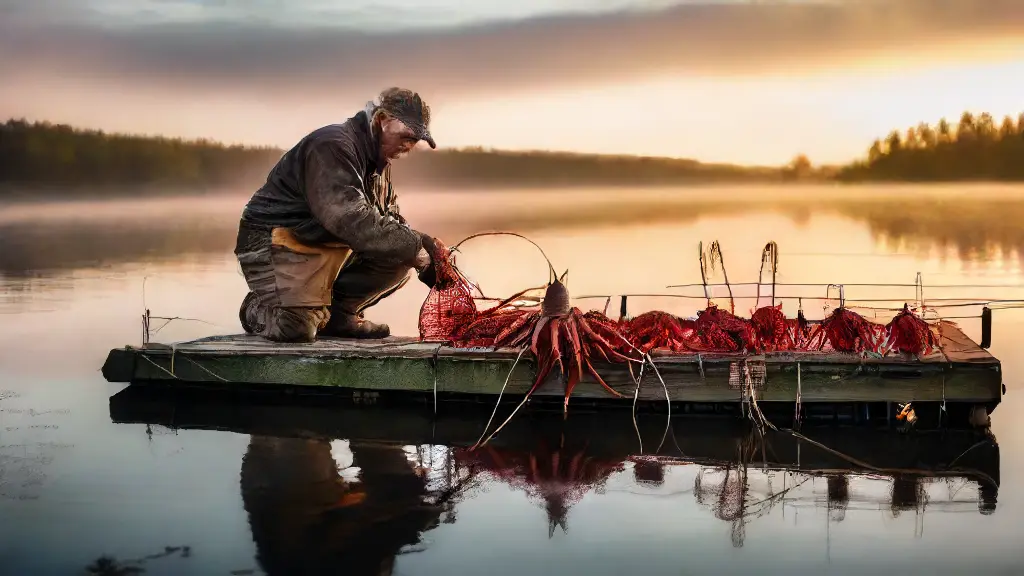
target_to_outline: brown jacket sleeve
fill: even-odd
[[[306,194],[312,214],[328,231],[355,251],[373,258],[412,264],[422,245],[421,235],[389,215],[384,215],[371,204],[363,193],[362,176],[355,159],[355,154],[343,145],[329,142],[320,142],[312,145],[307,152],[305,182]]]

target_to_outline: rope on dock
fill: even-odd
[[[171,371],[157,363],[146,354],[143,353],[137,354],[142,358],[158,369],[167,374],[176,380],[182,379],[174,372],[174,355],[175,350],[172,345],[171,364]],[[230,383],[231,381],[213,372],[190,358],[186,356],[182,356],[182,358],[220,381]]]
[[[440,343],[434,351],[432,355],[431,362],[433,377],[433,392],[434,414],[436,418],[437,412],[437,382],[438,358],[440,350],[443,347],[444,343]]]
[[[801,366],[800,362],[796,362],[797,372],[797,386],[794,419],[795,424],[798,428],[801,419],[802,397],[802,389]]]
[[[922,286],[923,282],[915,281],[915,283],[844,283],[829,282],[811,283],[781,282],[774,283],[776,286],[791,287],[823,287],[839,285],[857,287],[894,287],[917,288]],[[1011,284],[945,284],[943,285],[928,285],[929,289],[964,289],[968,288],[975,289],[998,288],[1020,288]],[[707,286],[726,286],[726,283],[692,283],[688,284],[667,285],[666,288],[695,288]],[[754,286],[763,285],[765,282],[730,282],[729,286]]]
[[[163,372],[169,375],[175,379],[179,379],[174,373],[161,366],[154,361],[145,354],[139,354],[142,358]]]
[[[753,410],[748,412],[748,414],[757,427],[759,433],[763,438],[764,432],[764,428],[767,427],[778,432],[778,428],[766,418],[760,409],[757,403],[756,394],[753,384],[753,379],[750,374],[749,369],[744,361],[744,385],[747,390],[747,394],[750,399]],[[753,418],[756,412],[757,419]]]
[[[763,414],[757,405],[753,395],[752,380],[747,379],[753,410],[749,411],[747,415],[755,425],[758,432],[763,441],[764,437],[762,425],[766,425],[776,432],[783,432],[817,447],[860,467],[883,474],[919,474],[920,471],[905,469],[881,468],[860,460],[827,446],[804,435],[790,428],[779,428],[773,425]],[[988,443],[988,440],[983,440],[972,446],[951,462],[947,468],[947,472],[973,473],[994,486],[999,486],[998,482],[989,475],[979,470],[953,468],[953,464],[968,452],[981,445]],[[798,365],[798,408],[799,406],[800,382],[799,362]],[[756,410],[757,418],[753,415]]]
[[[190,358],[186,356],[182,356],[182,358],[191,363],[205,372],[210,375],[218,379],[223,382],[229,382],[231,381],[213,372]]]
[[[633,369],[631,364],[627,365],[631,377],[636,384],[632,409],[632,420],[638,439],[640,446],[639,450],[641,455],[643,454],[643,449],[642,436],[639,429],[636,417],[636,408],[639,391],[643,375],[644,368],[646,367],[646,363],[641,365],[639,376],[633,376]]]
[[[656,452],[660,450],[664,443],[671,425],[671,401],[667,386],[656,365],[648,352],[643,352],[636,347],[624,337],[620,334],[616,334],[632,351],[641,355],[642,359],[639,377],[635,378],[636,384],[632,412],[634,427],[638,435],[638,440],[640,444],[641,455],[642,453],[642,437],[640,433],[636,419],[636,406],[640,387],[643,375],[644,367],[649,363],[654,371],[663,387],[665,395],[667,408],[667,418],[666,427]],[[632,366],[628,365],[630,374],[632,377]]]
[[[649,362],[663,387],[665,395],[667,408],[667,417],[666,426],[663,435],[656,451],[659,452],[663,446],[671,426],[671,402],[667,386],[665,382],[649,354],[645,352],[644,356],[647,362]]]
[[[822,444],[790,428],[778,428],[764,415],[757,404],[753,381],[748,372],[744,376],[744,386],[750,399],[752,409],[747,411],[747,417],[753,422],[760,437],[764,440],[764,427],[768,427],[777,432],[783,432],[815,446],[858,466],[882,474],[919,473],[919,471],[903,469],[893,469],[877,467]],[[947,468],[947,472],[968,472],[976,475],[995,486],[999,486],[998,482],[989,475],[979,470],[953,468],[953,464],[968,452],[981,445],[988,443],[988,440],[983,440],[972,446],[951,462]],[[800,364],[797,362],[797,403],[796,412],[798,416],[801,404],[801,377]],[[944,391],[945,379],[943,378],[943,408],[945,412],[945,395]],[[795,422],[799,426],[799,419]]]
[[[491,416],[486,425],[480,437],[477,441],[471,448],[471,450],[475,449],[479,446],[485,444],[507,423],[529,397],[530,396],[526,396],[517,408],[501,426],[485,440],[481,443],[491,424],[498,408],[500,404],[501,398],[521,357],[530,346],[524,345],[521,349],[514,362],[499,393],[496,403]]]
[[[942,381],[941,379],[942,385],[941,392],[942,396],[941,411],[945,414],[947,410],[946,405],[945,386],[946,380],[946,373],[944,370],[942,373]]]

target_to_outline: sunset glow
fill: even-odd
[[[574,91],[543,90],[521,97],[468,100],[450,103],[437,110],[434,133],[449,148],[480,145],[505,149],[556,149],[586,152],[688,157],[715,162],[777,164],[789,161],[796,154],[805,153],[816,163],[844,162],[863,155],[873,139],[885,136],[890,131],[944,118],[954,123],[964,110],[988,111],[998,118],[1005,115],[1017,116],[1024,108],[1019,96],[1024,90],[1024,49],[1017,59],[1002,62],[938,64],[918,71],[870,69],[846,73],[839,71],[813,76],[720,78],[667,78]]]
[[[802,153],[816,163],[842,163],[863,155],[873,139],[918,123],[957,118],[965,110],[1015,116],[1024,110],[1019,96],[1024,88],[1024,9],[1004,2],[985,10],[965,0],[931,6],[927,0],[899,3],[772,3],[612,0],[601,2],[534,0],[501,6],[482,3],[467,11],[447,0],[424,2],[313,2],[275,20],[279,5],[192,1],[129,3],[115,0],[49,1],[3,9],[6,18],[0,25],[0,71],[16,89],[0,91],[0,116],[67,123],[105,130],[289,147],[311,129],[348,118],[387,85],[400,84],[420,91],[434,110],[434,133],[441,148],[472,146],[685,157],[714,162],[780,164]]]

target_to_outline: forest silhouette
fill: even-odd
[[[186,141],[179,139],[108,133],[46,122],[8,121],[0,126],[0,184],[8,194],[43,188],[53,190],[82,189],[130,190],[134,193],[141,189],[181,191],[259,186],[284,151],[273,147],[230,146],[207,140]],[[540,151],[516,152],[468,148],[415,154],[396,164],[392,174],[396,185],[430,188],[556,186],[650,186],[710,182],[763,182],[790,178],[785,168],[706,163],[688,159],[584,154]]]
[[[281,156],[281,151],[270,147],[229,146],[207,140],[187,141],[171,138],[114,134],[46,122],[27,122],[23,120],[10,120],[0,126],[0,183],[8,186],[79,187],[111,187],[166,186],[187,188],[224,187],[266,177],[266,171]]]
[[[1007,115],[998,125],[990,113],[974,114],[966,110],[954,126],[943,118],[935,126],[925,123],[900,131],[893,130],[886,138],[877,140],[870,146],[866,158],[841,168],[834,176],[841,181],[909,181],[913,182],[944,181],[1024,181],[1024,112],[1015,119]]]
[[[581,154],[543,151],[517,152],[477,148],[444,150],[415,155],[394,166],[395,185],[437,188],[492,187],[665,186],[707,183],[760,183],[806,181],[870,182],[876,181],[936,182],[945,181],[1024,181],[1024,112],[1016,119],[1008,116],[997,124],[991,114],[964,112],[955,125],[943,119],[933,126],[925,122],[874,141],[863,158],[844,166],[814,166],[805,154],[784,166],[766,167],[705,163],[690,159]],[[258,186],[284,151],[278,148],[228,145],[212,141],[108,133],[46,122],[8,121],[0,125],[0,185],[7,194],[38,189],[132,190],[203,190]]]

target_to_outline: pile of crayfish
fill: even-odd
[[[565,275],[558,276],[548,261],[550,276],[539,303],[522,304],[527,289],[483,310],[477,308],[473,285],[455,265],[452,251],[439,243],[432,251],[437,281],[420,310],[419,328],[421,339],[464,348],[528,348],[537,360],[536,376],[527,398],[541,385],[557,365],[565,380],[564,403],[566,410],[572,391],[586,373],[615,397],[624,395],[607,384],[595,368],[595,362],[624,363],[650,361],[649,352],[656,350],[698,354],[715,353],[755,354],[785,351],[823,351],[856,354],[872,353],[882,355],[895,351],[902,354],[928,355],[939,345],[930,325],[906,305],[887,325],[872,322],[842,304],[817,324],[808,322],[801,312],[796,319],[786,318],[780,304],[756,308],[748,319],[710,303],[691,320],[663,311],[650,311],[631,318],[613,319],[596,310],[584,312],[572,305]]]
[[[606,390],[618,398],[624,396],[606,383],[592,365],[595,358],[608,362],[642,361],[642,356],[626,336],[623,325],[596,311],[584,312],[573,306],[565,283],[566,273],[557,278],[551,268],[553,280],[549,281],[539,305],[525,306],[516,303],[527,291],[521,292],[485,310],[477,310],[472,293],[472,283],[458,270],[448,249],[438,243],[432,256],[435,265],[437,280],[421,309],[419,323],[420,335],[423,340],[440,341],[458,347],[520,348],[528,346],[538,363],[535,381],[526,396],[533,393],[557,365],[566,380],[564,406],[566,410],[572,391],[586,372]]]

